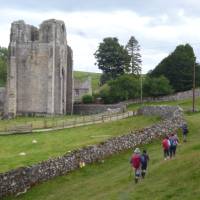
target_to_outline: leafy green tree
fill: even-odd
[[[163,76],[151,78],[152,77],[147,76],[145,79],[143,86],[143,87],[144,96],[152,97],[163,96],[171,94],[173,91],[173,90],[170,84],[169,85],[169,80],[165,77]]]
[[[7,73],[8,59],[8,49],[3,47],[0,47],[0,85],[3,86],[5,85],[7,77]]]
[[[117,38],[116,38],[109,37],[102,40],[104,41],[100,43],[98,49],[94,54],[95,57],[97,62],[95,63],[103,72],[103,74],[106,74],[106,78],[109,80],[114,79],[120,75],[121,75],[128,71],[130,66],[130,57],[128,54],[127,50],[121,45],[119,43]]]
[[[175,90],[175,92],[188,90],[192,88],[193,78],[193,67],[195,62],[196,70],[196,75],[197,73],[196,80],[197,84],[199,84],[200,82],[200,76],[198,75],[200,72],[200,68],[198,64],[196,63],[193,48],[188,44],[184,45],[180,45],[176,47],[175,51],[171,53],[168,57],[164,58],[152,72],[150,72],[150,76],[153,77],[157,77],[163,75],[170,81],[170,83]]]
[[[140,51],[140,46],[138,42],[135,38],[136,37],[132,36],[131,37],[128,42],[126,46],[126,50],[127,50],[131,58],[130,65],[131,69],[131,73],[137,75],[139,75],[141,72],[141,63],[142,63]]]
[[[125,74],[121,76],[120,76],[114,80],[109,81],[108,84],[104,84],[107,86],[103,86],[102,90],[100,91],[100,95],[102,99],[103,99],[105,103],[114,103],[130,99],[137,98],[139,97],[140,91],[140,84],[138,79],[131,75]]]

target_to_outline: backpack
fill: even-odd
[[[186,126],[183,126],[183,130],[182,128],[183,132],[183,134],[187,134],[189,132]]]
[[[142,155],[141,157],[141,161],[142,165],[146,165],[147,163],[147,159],[145,155]]]
[[[138,155],[134,155],[132,158],[131,162],[133,167],[136,169],[138,169],[140,166],[140,156]]]
[[[175,138],[171,138],[170,141],[170,146],[171,146],[175,147],[177,144],[177,140]]]
[[[168,139],[164,139],[162,143],[164,149],[168,149],[169,148],[169,144]]]

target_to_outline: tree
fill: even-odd
[[[173,91],[173,90],[170,84],[169,85],[169,80],[165,77],[163,76],[151,78],[152,77],[147,76],[145,79],[143,86],[144,97],[145,96],[150,96],[152,97],[163,96],[171,94]]]
[[[120,76],[114,80],[110,80],[107,84],[104,85],[100,91],[100,95],[104,102],[107,103],[115,103],[117,102],[135,98],[139,97],[140,93],[140,84],[139,80],[135,77],[129,74],[125,74],[121,76]]]
[[[188,44],[184,45],[180,45],[176,47],[175,51],[171,53],[168,57],[164,58],[152,72],[150,72],[150,76],[153,77],[157,77],[163,75],[170,81],[170,83],[175,90],[175,92],[188,90],[192,88],[193,78],[193,67],[195,63],[196,69],[196,74],[200,74],[200,68],[198,64],[196,62],[194,52],[192,47]],[[196,80],[197,84],[199,84],[200,82],[199,78],[200,79],[199,75],[197,75]]]
[[[130,64],[130,57],[128,54],[127,50],[121,45],[119,43],[117,38],[108,37],[103,39],[103,42],[100,43],[98,49],[94,54],[95,57],[97,61],[95,64],[98,65],[98,68],[101,69],[106,76],[104,78],[106,77],[108,80],[105,81],[111,80],[109,79],[114,79],[120,75],[124,74],[125,73],[129,70]]]
[[[141,72],[141,63],[142,63],[140,51],[140,46],[138,42],[135,38],[136,37],[132,36],[131,37],[126,46],[126,49],[131,58],[130,64],[131,68],[131,73],[137,75],[139,75]]]
[[[8,59],[8,49],[3,47],[0,47],[0,85],[3,86],[5,85],[7,77],[7,73]]]

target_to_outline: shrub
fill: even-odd
[[[150,96],[154,97],[168,95],[172,93],[173,91],[172,87],[169,83],[169,81],[166,77],[162,76],[155,78],[151,78],[147,76],[144,82],[143,88],[144,94],[144,96]]]
[[[82,97],[82,101],[84,104],[88,104],[93,103],[93,96],[89,94],[87,94]]]

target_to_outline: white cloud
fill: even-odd
[[[32,24],[37,26],[44,20],[51,18],[59,19],[65,21],[67,28],[68,41],[74,52],[74,66],[75,70],[94,71],[98,71],[97,66],[94,66],[95,60],[93,54],[97,49],[99,42],[101,42],[104,37],[118,37],[121,43],[124,44],[128,41],[131,35],[134,35],[138,40],[141,45],[143,62],[143,72],[146,72],[155,67],[171,50],[178,44],[187,42],[196,43],[200,41],[199,30],[200,32],[200,18],[187,16],[184,11],[179,9],[175,17],[164,14],[152,17],[153,16],[141,16],[135,12],[129,10],[104,12],[96,11],[85,11],[67,12],[67,13],[59,11],[41,12],[26,11],[22,10],[0,9],[1,16],[0,23],[0,45],[7,46],[9,41],[10,22],[20,19],[24,19],[26,23]],[[172,20],[178,20],[178,24]]]

